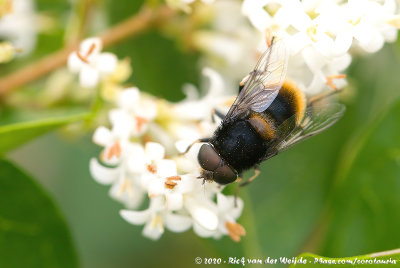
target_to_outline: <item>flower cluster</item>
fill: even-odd
[[[264,46],[270,42],[272,36],[284,37],[290,49],[291,56],[287,75],[292,79],[309,94],[319,93],[327,85],[335,89],[345,86],[345,77],[342,73],[351,62],[350,50],[360,49],[366,52],[375,52],[382,48],[384,42],[392,42],[396,40],[400,19],[395,0],[376,1],[370,0],[328,1],[307,1],[291,0],[287,1],[275,0],[267,1],[245,0],[242,7],[243,14],[248,17],[253,26],[262,33]]]
[[[200,171],[196,159],[198,148],[192,148],[187,155],[181,156],[174,147],[175,143],[183,149],[190,143],[205,135],[211,135],[217,124],[211,121],[211,105],[219,106],[224,103],[226,109],[233,98],[221,95],[223,87],[220,77],[210,69],[206,69],[204,73],[211,78],[211,85],[208,93],[201,99],[195,100],[194,88],[186,87],[187,98],[179,103],[173,104],[144,95],[136,88],[128,88],[121,92],[117,99],[117,108],[110,111],[111,128],[100,127],[94,132],[93,141],[104,148],[101,153],[99,159],[93,158],[90,163],[91,174],[97,182],[111,186],[110,193],[111,197],[123,203],[126,208],[120,212],[121,216],[130,223],[137,225],[144,225],[143,235],[152,239],[159,239],[165,228],[173,232],[182,232],[192,227],[196,234],[202,237],[212,237],[217,238],[227,234],[235,241],[239,241],[241,236],[245,234],[244,228],[236,222],[244,205],[239,197],[235,206],[234,197],[222,194],[223,187],[215,183],[205,183],[199,177]],[[144,205],[145,199],[149,199],[149,207],[144,210],[136,210]]]

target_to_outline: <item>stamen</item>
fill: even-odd
[[[127,179],[124,179],[124,181],[120,189],[120,190],[117,195],[119,198],[123,193],[123,192],[127,191],[128,193],[128,195],[132,196],[133,192],[132,194],[131,183],[131,181]]]
[[[136,122],[136,124],[138,131],[141,131],[143,127],[144,124],[147,123],[148,120],[146,118],[138,116],[135,116]]]
[[[180,181],[181,179],[181,177],[179,176],[169,176],[171,177],[167,177],[166,180],[169,181]]]
[[[151,221],[150,226],[151,229],[153,229],[157,227],[159,230],[159,231],[163,232],[164,229],[163,224],[163,220],[159,215],[155,215]]]
[[[89,63],[86,57],[82,56],[79,51],[76,51],[76,54],[79,59],[84,62],[88,64],[89,64]]]
[[[107,155],[107,159],[110,160],[113,156],[120,157],[121,155],[121,150],[122,152],[121,147],[119,141],[116,141],[110,148]]]
[[[337,74],[339,75],[335,75],[327,76],[326,79],[326,84],[330,87],[335,90],[338,90],[337,86],[333,83],[333,79],[345,79],[347,76],[344,74]]]
[[[316,33],[317,35],[317,25],[314,25],[308,28],[307,29],[307,34],[313,42],[317,42]]]
[[[170,181],[166,181],[165,183],[165,187],[169,189],[174,189],[174,187],[178,184],[176,182]]]
[[[265,40],[267,44],[267,45],[269,48],[272,44],[272,32],[271,28],[267,28],[265,31],[266,38]]]
[[[228,232],[229,235],[232,240],[236,242],[239,242],[241,238],[241,236],[245,236],[246,234],[244,227],[237,223],[233,222],[227,222],[229,221],[225,222],[225,227],[227,228]]]
[[[92,54],[96,46],[95,43],[92,43],[85,57],[86,58]]]
[[[347,21],[354,26],[355,26],[361,21],[361,17],[357,17],[357,18]]]
[[[147,170],[151,173],[155,174],[157,171],[157,166],[154,164],[148,164],[147,166]]]

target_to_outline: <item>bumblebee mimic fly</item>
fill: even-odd
[[[288,61],[288,53],[284,41],[274,38],[266,52],[262,55],[254,69],[241,83],[239,93],[236,99],[225,116],[219,114],[222,120],[221,124],[216,130],[211,138],[202,139],[197,142],[206,142],[201,146],[198,156],[198,161],[202,169],[200,177],[224,185],[236,181],[241,175],[243,171],[254,168],[257,174],[239,186],[247,184],[258,175],[258,164],[272,157],[303,140],[319,133],[336,123],[342,116],[345,110],[345,106],[337,103],[331,103],[319,104],[315,101],[307,100],[304,94],[295,84],[285,80]]]

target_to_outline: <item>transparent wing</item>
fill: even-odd
[[[281,124],[277,131],[277,137],[281,138],[272,141],[268,149],[265,159],[270,158],[296,144],[310,137],[318,134],[334,124],[343,116],[345,109],[344,105],[336,103],[330,103],[332,104],[327,104],[308,107],[300,124],[296,125],[296,120],[295,116],[291,117]]]
[[[251,110],[255,112],[261,112],[267,109],[276,97],[283,82],[284,82],[287,68],[288,56],[287,48],[282,40],[274,40],[271,45],[259,60],[253,71],[249,74],[244,86],[225,117],[225,121],[230,121],[241,115],[247,114]]]

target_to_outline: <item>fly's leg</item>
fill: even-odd
[[[186,154],[191,148],[194,144],[199,143],[208,142],[212,139],[210,138],[204,138],[196,140],[190,144],[184,152],[180,153],[182,155]]]
[[[183,155],[187,153],[191,148],[193,145],[197,143],[208,142],[212,139],[210,138],[204,138],[196,140],[189,145],[185,151],[180,154]],[[214,115],[215,115],[222,120],[225,118],[225,115],[221,112],[215,109],[212,109],[211,114],[212,112],[212,120],[215,124]]]
[[[212,119],[211,117],[213,123],[215,123],[215,120],[214,115],[216,115],[219,119],[224,120],[225,116],[223,113],[214,108],[211,111],[212,115]]]
[[[320,94],[309,99],[309,105],[311,105],[319,101],[332,96],[342,91],[342,89],[338,89],[333,82],[333,79],[345,79],[347,75],[343,74],[338,74],[340,75],[336,75],[328,76],[326,78],[326,83],[330,88],[331,86],[332,90],[326,93]]]
[[[253,181],[259,176],[260,172],[259,166],[257,164],[254,168],[254,173],[252,177],[251,177],[245,181],[239,184],[239,185],[236,190],[235,195],[235,207],[237,207],[237,199],[239,191],[242,187],[246,186]]]
[[[251,177],[247,180],[240,184],[239,187],[243,187],[246,186],[259,176],[260,172],[259,166],[258,165],[254,167],[254,173],[252,177]]]

